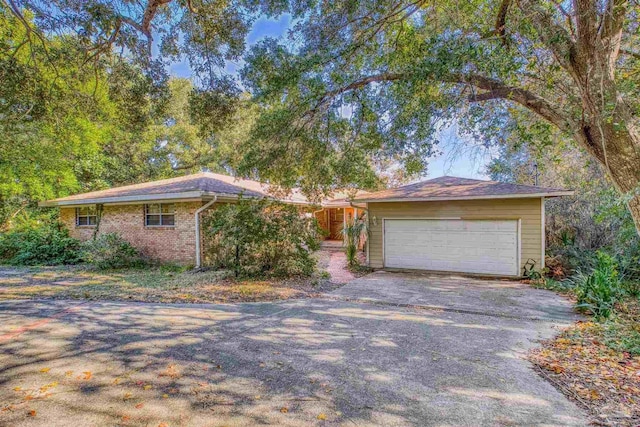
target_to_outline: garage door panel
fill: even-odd
[[[386,267],[491,274],[518,275],[518,224],[516,220],[427,220],[411,219],[409,220],[385,220],[384,231],[384,258]]]

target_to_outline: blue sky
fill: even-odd
[[[490,159],[490,154],[466,148],[462,141],[456,134],[455,129],[451,128],[444,131],[440,136],[441,143],[438,148],[443,154],[430,159],[427,176],[432,178],[444,175],[450,175],[462,177],[482,179],[488,178],[484,172],[485,166]],[[288,14],[275,19],[260,18],[256,21],[247,37],[247,42],[249,46],[254,44],[265,37],[284,37],[291,23],[291,18]],[[171,65],[170,71],[172,75],[180,77],[191,77],[191,72],[186,62],[179,62]],[[226,68],[228,72],[234,73],[243,65],[239,63],[229,63]]]

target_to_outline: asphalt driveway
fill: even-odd
[[[538,340],[553,335],[556,328],[575,319],[568,304],[551,292],[534,290],[514,282],[484,281],[391,273],[376,273],[356,280],[324,298],[267,303],[203,305],[46,301],[9,301],[0,303],[0,426],[84,426],[143,425],[147,426],[320,425],[518,426],[525,425],[586,425],[583,413],[534,372],[521,355]]]

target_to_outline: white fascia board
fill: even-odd
[[[518,194],[498,195],[469,196],[451,197],[439,197],[417,198],[397,198],[375,199],[356,199],[352,201],[355,203],[375,203],[398,202],[439,201],[452,201],[494,199],[534,198],[539,198],[544,197],[546,198],[564,196],[570,196],[574,195],[575,191],[562,191],[564,192],[544,193]]]
[[[102,197],[81,199],[39,202],[39,207],[45,207],[80,206],[98,204],[140,204],[152,201],[180,201],[182,202],[192,200],[196,201],[200,200],[213,198],[213,193],[198,191],[188,191],[190,192],[156,194],[148,195],[121,196],[109,197]]]
[[[63,207],[68,206],[73,207],[100,204],[108,205],[141,204],[157,201],[170,202],[182,202],[210,200],[217,196],[219,201],[231,201],[239,199],[237,194],[205,192],[201,191],[188,191],[188,192],[127,196],[103,197],[68,200],[62,200],[58,201],[54,200],[42,202],[38,204],[41,207]],[[303,202],[291,202],[283,201],[286,203],[306,205],[310,204]],[[264,198],[262,197],[246,196],[246,198]]]

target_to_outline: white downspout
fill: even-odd
[[[210,201],[195,211],[195,227],[196,249],[196,268],[201,268],[201,242],[200,237],[201,239],[200,226],[200,214],[205,210],[214,204],[217,200],[217,195],[214,195],[214,198]]]

